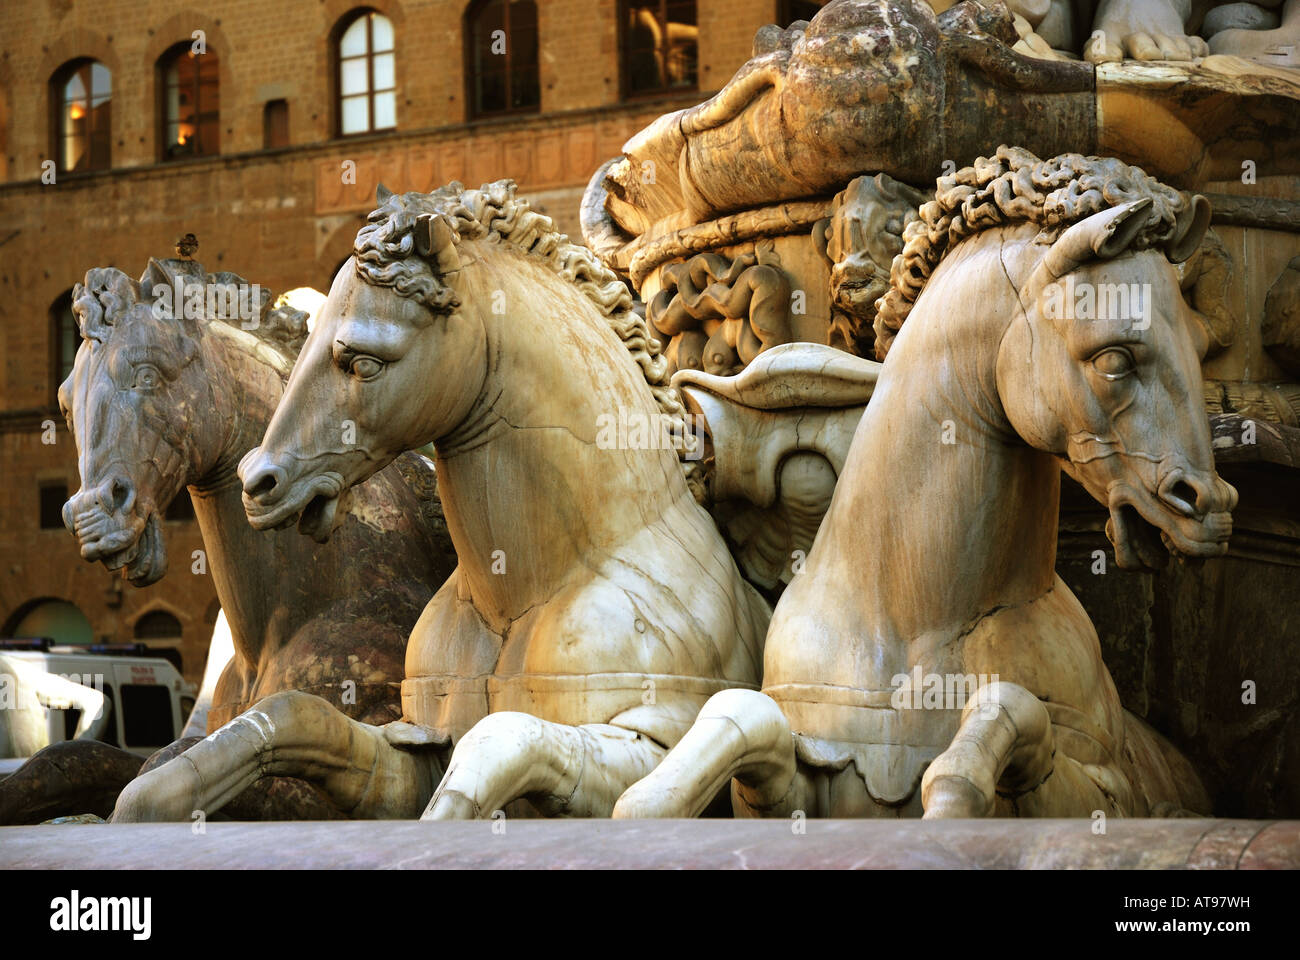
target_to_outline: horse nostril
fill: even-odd
[[[1179,480],[1165,487],[1161,492],[1161,498],[1169,505],[1187,516],[1194,516],[1197,512],[1200,495],[1196,488],[1184,480]]]
[[[247,496],[256,501],[267,502],[272,501],[286,478],[286,472],[280,467],[273,465],[266,465],[253,472],[246,480],[244,484],[244,490]]]
[[[130,480],[122,477],[115,477],[97,487],[93,493],[94,502],[108,515],[128,513],[134,507],[135,495],[134,488]]]

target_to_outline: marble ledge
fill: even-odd
[[[893,821],[851,820],[769,821],[745,820],[526,820],[427,823],[415,821],[325,822],[215,822],[197,836],[189,824],[63,825],[0,828],[0,869],[454,869],[458,868],[691,869],[997,869],[1014,868],[1199,869],[1271,869],[1300,867],[1300,821],[1177,819],[1109,820],[1101,836],[1090,820]]]

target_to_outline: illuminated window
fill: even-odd
[[[336,46],[337,70],[337,129],[343,137],[396,128],[396,100],[394,31],[390,20],[378,12],[362,10],[342,21]]]
[[[58,169],[65,172],[81,172],[106,169],[111,165],[111,74],[107,67],[93,60],[79,60],[67,65],[54,75],[51,98],[56,110],[54,155]]]
[[[189,42],[174,46],[160,61],[163,130],[162,137],[164,159],[218,154],[220,145],[219,88],[219,66],[216,54],[210,51],[202,54],[193,53]]]
[[[470,6],[466,14],[466,34],[468,45],[470,111],[475,116],[536,110],[540,104],[537,13],[536,4],[530,1],[487,0]]]
[[[697,86],[698,66],[696,12],[696,3],[676,0],[657,0],[657,2],[625,2],[621,4],[622,50],[625,95],[632,96],[693,89]]]

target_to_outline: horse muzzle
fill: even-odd
[[[1226,555],[1232,530],[1231,512],[1238,500],[1237,490],[1214,473],[1193,472],[1175,468],[1161,476],[1154,492],[1126,483],[1116,483],[1110,488],[1107,534],[1115,546],[1117,561],[1121,567],[1152,570],[1161,568],[1170,554],[1193,558],[1208,558]]]
[[[239,473],[244,485],[243,502],[250,525],[259,531],[289,527],[297,519],[299,531],[320,543],[325,543],[346,513],[346,491],[343,476],[333,470],[310,476],[290,477],[289,472],[258,448],[254,448],[241,461]]]
[[[138,587],[158,581],[166,571],[165,545],[156,511],[150,507],[141,510],[133,485],[127,478],[114,478],[88,491],[84,490],[75,495],[63,506],[64,525],[78,538],[81,556],[88,562],[100,561],[111,571],[124,568],[124,576]]]

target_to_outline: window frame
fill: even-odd
[[[213,57],[216,62],[216,78],[211,85],[216,89],[216,107],[213,119],[217,142],[211,149],[205,148],[202,135],[205,114],[201,112],[201,97],[203,82],[197,65],[194,74],[194,141],[199,149],[186,153],[173,153],[168,129],[173,122],[168,113],[168,74],[174,63],[189,54],[192,48],[192,41],[179,41],[164,51],[156,61],[155,70],[157,94],[157,123],[158,161],[164,163],[221,156],[221,95],[220,58],[213,50],[209,49],[196,57]],[[178,80],[178,89],[184,89],[184,85]],[[179,114],[175,123],[181,123]]]
[[[341,139],[372,136],[396,131],[399,127],[397,113],[398,102],[397,93],[397,28],[390,16],[372,7],[360,7],[348,12],[338,20],[331,34],[330,53],[333,62],[331,73],[333,85],[333,118],[334,138]],[[343,60],[359,59],[359,57],[343,57],[341,47],[344,35],[360,19],[366,19],[366,93],[368,112],[368,125],[366,130],[347,133],[343,132]],[[375,90],[374,63],[376,56],[387,52],[393,56],[393,87],[379,91]],[[376,94],[392,91],[394,99],[393,126],[380,128],[374,126]],[[373,16],[383,16],[389,23],[393,38],[391,50],[376,52],[374,48]]]
[[[475,19],[494,2],[502,2],[504,6],[503,24],[507,37],[506,65],[504,73],[506,85],[505,98],[507,103],[512,102],[512,46],[509,42],[510,32],[510,8],[516,5],[517,0],[475,0],[468,5],[464,14],[462,26],[466,108],[467,120],[472,121],[502,117],[535,114],[540,113],[542,96],[540,70],[541,50],[538,2],[532,0],[534,20],[534,33],[537,39],[536,77],[537,101],[535,105],[520,107],[509,106],[498,110],[483,110],[478,106],[477,83],[480,73],[475,68]]]
[[[688,86],[661,86],[646,90],[632,91],[631,86],[630,59],[628,55],[628,14],[630,5],[643,6],[657,4],[663,24],[668,24],[667,9],[669,4],[678,0],[617,0],[616,13],[618,19],[617,54],[619,59],[620,99],[626,101],[660,99],[699,91],[700,71],[698,33],[696,41],[696,67],[694,81]],[[658,63],[662,74],[667,76],[669,46],[666,41]],[[694,26],[699,30],[699,0],[691,0],[694,4]]]
[[[60,175],[84,175],[112,169],[112,150],[113,72],[104,62],[93,57],[79,57],[65,63],[51,74],[49,81],[50,154]],[[88,164],[84,169],[69,169],[65,166],[68,135],[66,124],[66,88],[73,78],[84,71],[83,83],[89,120],[93,117],[95,95],[93,84],[93,69],[100,65],[108,75],[109,88],[106,100],[106,119],[103,131],[88,128],[86,135]],[[100,138],[104,153],[102,164],[95,164],[95,145],[97,134]]]

